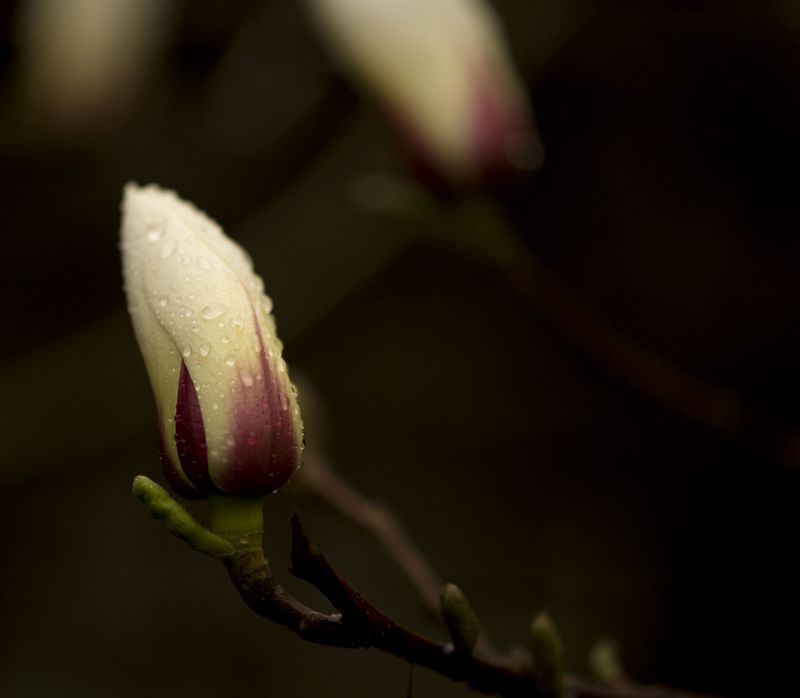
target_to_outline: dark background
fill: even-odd
[[[270,293],[292,373],[311,382],[327,406],[328,454],[351,483],[393,508],[442,575],[462,585],[497,642],[522,643],[530,615],[546,606],[563,632],[570,669],[585,673],[587,650],[601,635],[615,638],[627,669],[635,678],[738,696],[788,695],[797,676],[798,473],[768,445],[731,440],[650,403],[598,368],[538,318],[499,274],[366,214],[355,195],[366,174],[403,169],[379,115],[338,78],[296,1],[174,2],[149,67],[132,91],[73,121],[31,97],[17,23],[21,1],[0,4],[0,208],[2,215],[0,538],[0,694],[10,696],[406,696],[407,665],[376,652],[314,647],[247,612],[218,564],[191,551],[158,528],[129,493],[134,474],[158,477],[152,397],[124,307],[117,246],[121,189],[125,181],[158,182],[201,206],[250,251]],[[544,262],[605,318],[644,345],[707,379],[731,385],[777,429],[800,428],[800,294],[797,202],[800,176],[800,16],[793,2],[508,0],[496,3],[537,115],[548,159],[507,198],[508,213]],[[303,512],[310,535],[354,586],[396,619],[430,633],[413,592],[370,537],[322,507],[297,482],[267,501],[267,549],[279,575],[298,594],[324,604],[286,574],[289,509]],[[418,669],[416,698],[467,696],[468,690]]]

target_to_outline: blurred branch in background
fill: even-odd
[[[640,396],[681,417],[695,422],[782,461],[787,467],[796,468],[800,462],[800,431],[782,430],[767,417],[751,410],[733,388],[710,382],[640,344],[635,338],[616,329],[542,264],[524,238],[506,219],[495,201],[469,197],[442,205],[413,181],[389,175],[371,175],[360,179],[354,189],[355,202],[365,212],[402,226],[416,239],[435,243],[466,256],[477,264],[492,264],[541,319],[572,347],[613,378]]]

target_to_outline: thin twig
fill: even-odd
[[[303,483],[340,515],[371,534],[395,562],[419,595],[425,615],[437,625],[441,624],[440,605],[440,596],[445,584],[406,531],[398,518],[387,508],[377,503],[362,493],[340,475],[317,450],[308,450],[306,454],[304,466],[300,472]],[[475,648],[476,652],[487,658],[500,658],[501,654],[493,644],[487,632],[482,628]]]
[[[296,514],[292,517],[292,539],[291,570],[294,575],[316,587],[330,602],[339,613],[320,613],[298,602],[277,583],[260,551],[236,554],[225,561],[231,578],[243,599],[257,614],[283,625],[308,641],[340,647],[372,647],[424,666],[453,680],[464,682],[479,692],[507,696],[511,698],[543,698],[529,663],[485,659],[476,653],[468,654],[455,652],[452,645],[422,636],[395,623],[350,587],[336,572],[318,549],[311,544]],[[701,698],[695,695],[660,688],[634,687],[602,687],[570,676],[566,681],[565,691],[569,698]]]
[[[309,453],[301,473],[302,481],[319,497],[342,516],[367,531],[382,545],[417,591],[423,603],[426,613],[433,619],[439,619],[439,597],[444,584],[431,565],[407,533],[401,523],[390,510],[365,496],[344,479],[318,454]]]

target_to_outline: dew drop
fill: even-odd
[[[252,373],[247,369],[245,368],[240,371],[240,377],[243,384],[247,387],[251,387],[254,383],[254,378]]]
[[[228,355],[225,359],[225,364],[230,367],[232,367],[235,365],[236,361],[235,357],[231,355]]]
[[[199,347],[199,353],[201,357],[205,357],[209,355],[210,349],[210,347],[206,342]]]
[[[156,226],[149,226],[146,232],[146,237],[149,242],[154,243],[158,241],[162,237],[162,232],[160,228]]]
[[[212,269],[212,263],[207,259],[202,257],[198,259],[197,264],[198,267],[203,270],[208,271]]]
[[[160,252],[160,256],[162,259],[166,259],[170,257],[174,253],[176,245],[174,240],[169,239],[164,242]]]
[[[191,356],[192,352],[192,348],[188,345],[183,348],[181,354],[182,352],[183,357],[187,358]]]
[[[223,335],[221,338],[222,343],[226,344],[230,343],[231,340],[229,339],[231,338],[226,335]]]
[[[254,275],[251,279],[250,286],[253,291],[258,294],[262,293],[264,289],[264,283],[262,278],[258,275]]]
[[[222,305],[217,303],[211,303],[202,309],[200,314],[203,319],[208,320],[212,320],[222,315],[226,312],[226,308]]]
[[[161,307],[165,307],[168,303],[168,298],[165,296],[163,296],[159,298],[158,302]]]
[[[219,403],[215,402],[213,402],[212,405],[212,409],[214,410],[218,410],[219,408]]]

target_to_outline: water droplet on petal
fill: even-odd
[[[201,269],[208,271],[212,269],[212,263],[207,259],[202,257],[197,260],[197,266]]]
[[[212,320],[222,315],[226,312],[226,308],[222,305],[217,303],[211,303],[202,309],[200,314],[203,319],[208,320]]]
[[[240,377],[243,384],[247,387],[251,387],[254,383],[254,378],[252,373],[247,369],[245,368],[240,371]]]
[[[166,259],[170,257],[174,253],[176,245],[175,240],[169,239],[164,242],[160,252],[160,256],[162,259]]]
[[[253,291],[257,294],[263,293],[264,288],[264,284],[263,280],[260,276],[256,274],[251,278],[250,282],[250,286]]]
[[[232,355],[228,355],[225,359],[225,364],[230,367],[232,367],[235,365],[236,361],[235,357]]]
[[[210,347],[206,342],[199,347],[199,353],[201,357],[207,357],[210,351]]]
[[[149,227],[146,231],[146,236],[147,240],[154,243],[158,241],[162,237],[162,232],[160,228],[154,225]]]
[[[226,344],[230,343],[230,337],[226,336],[228,335],[223,335],[221,338],[222,343]]]
[[[160,297],[158,302],[160,306],[165,307],[168,303],[168,298],[165,296],[161,296],[163,297]]]
[[[182,355],[186,358],[190,357],[192,353],[192,349],[191,347],[187,345],[182,350]]]

